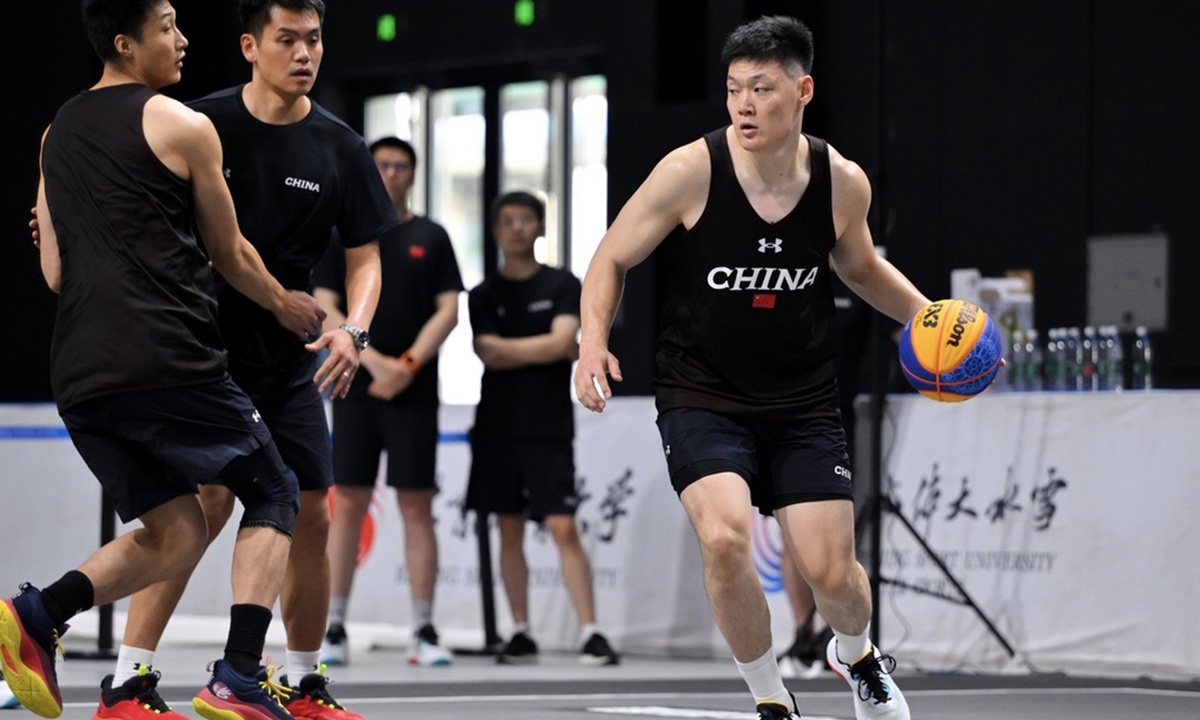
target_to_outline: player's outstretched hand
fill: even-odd
[[[314,341],[305,346],[308,351],[317,352],[323,348],[329,348],[329,355],[314,376],[313,381],[320,384],[318,390],[322,394],[332,387],[330,398],[345,398],[360,364],[359,351],[352,336],[346,331],[339,328],[325,332]]]
[[[609,378],[619,382],[623,380],[618,359],[605,348],[592,349],[581,346],[579,359],[574,378],[574,384],[577,396],[582,405],[593,412],[602,412],[612,394]]]

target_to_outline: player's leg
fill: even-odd
[[[578,644],[581,663],[597,666],[618,664],[619,657],[598,627],[595,595],[591,561],[582,541],[574,515],[579,503],[575,472],[573,444],[570,439],[564,439],[524,444],[514,449],[528,493],[531,518],[542,521],[555,543],[559,554],[561,577],[576,612],[580,627]]]
[[[335,402],[333,408],[333,443],[332,448],[335,485],[332,491],[332,509],[328,548],[330,562],[331,596],[326,632],[321,651],[321,662],[332,666],[348,663],[348,639],[345,628],[349,602],[359,557],[359,548],[363,522],[369,510],[378,474],[379,459],[383,444],[373,401],[354,399]]]
[[[869,626],[872,610],[869,580],[855,553],[853,492],[842,427],[834,421],[812,421],[774,429],[772,453],[762,463],[771,479],[776,516],[783,529],[784,541],[813,592],[816,607],[835,634],[826,649],[826,661],[853,689],[856,714],[860,720],[908,720],[909,710],[902,693],[890,676],[895,660],[878,652],[869,641]]]
[[[679,495],[699,540],[704,566],[704,584],[716,622],[733,653],[739,670],[762,714],[772,717],[795,712],[795,702],[785,687],[772,645],[769,609],[751,557],[753,515],[751,482],[757,475],[756,435],[746,426],[727,417],[701,410],[684,408],[670,411],[660,416],[658,422],[673,487]]]
[[[442,647],[433,620],[439,556],[433,507],[433,501],[438,489],[436,483],[436,454],[438,438],[437,404],[418,402],[380,403],[381,423],[388,455],[388,484],[396,490],[398,506],[404,527],[404,549],[411,593],[414,636],[409,655],[410,664],[427,667],[452,664],[452,655]]]

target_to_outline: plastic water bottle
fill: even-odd
[[[1031,392],[1038,392],[1044,390],[1043,372],[1044,354],[1038,338],[1038,331],[1031,329],[1026,332],[1026,351],[1027,361],[1023,380],[1024,390]]]
[[[1148,330],[1145,326],[1138,326],[1136,330],[1132,359],[1133,367],[1132,386],[1133,390],[1143,390],[1148,391],[1153,389],[1153,355]]]
[[[1110,326],[1101,326],[1096,340],[1094,354],[1095,359],[1094,368],[1094,386],[1097,391],[1107,391],[1111,389],[1111,368],[1110,351],[1111,347]]]
[[[1081,369],[1079,360],[1080,352],[1080,331],[1078,327],[1071,327],[1066,330],[1065,336],[1064,361],[1064,389],[1068,391],[1078,391],[1082,385]]]
[[[1091,392],[1098,390],[1097,365],[1097,359],[1098,340],[1095,328],[1091,326],[1085,326],[1076,354],[1079,371],[1077,390]]]
[[[1009,365],[1006,369],[1006,373],[1001,373],[1007,377],[1003,390],[1019,392],[1025,391],[1024,380],[1028,358],[1025,342],[1022,331],[1016,329],[1013,334],[1013,342],[1007,357]]]
[[[1062,359],[1061,328],[1052,328],[1048,332],[1045,354],[1045,390],[1058,391],[1063,390],[1063,368]]]
[[[1106,354],[1106,363],[1107,383],[1105,389],[1112,391],[1119,392],[1124,389],[1124,359],[1123,344],[1117,326],[1106,326],[1103,331]]]

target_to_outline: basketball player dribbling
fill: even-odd
[[[727,68],[727,108],[732,123],[668,154],[627,202],[600,244],[583,283],[581,356],[573,382],[582,404],[600,413],[611,395],[609,379],[622,380],[618,359],[608,351],[608,337],[627,271],[657,248],[665,270],[662,330],[656,347],[656,400],[659,426],[672,483],[698,535],[705,566],[705,586],[714,615],[764,720],[791,718],[800,714],[783,683],[772,647],[768,606],[751,559],[752,505],[779,520],[789,552],[813,590],[817,607],[836,634],[825,651],[831,667],[851,685],[858,720],[909,720],[909,707],[892,678],[895,660],[879,652],[868,639],[871,610],[869,579],[855,557],[851,473],[837,404],[837,343],[830,268],[856,293],[881,312],[903,323],[929,302],[896,268],[876,254],[867,222],[871,186],[863,171],[821,140],[801,133],[804,108],[813,98],[811,32],[797,19],[766,16],[735,29],[721,53]],[[684,231],[663,242],[681,224]]]

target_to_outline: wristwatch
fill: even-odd
[[[370,342],[370,337],[368,331],[362,328],[347,323],[343,323],[338,327],[351,335],[357,348],[360,352],[366,348]]]

